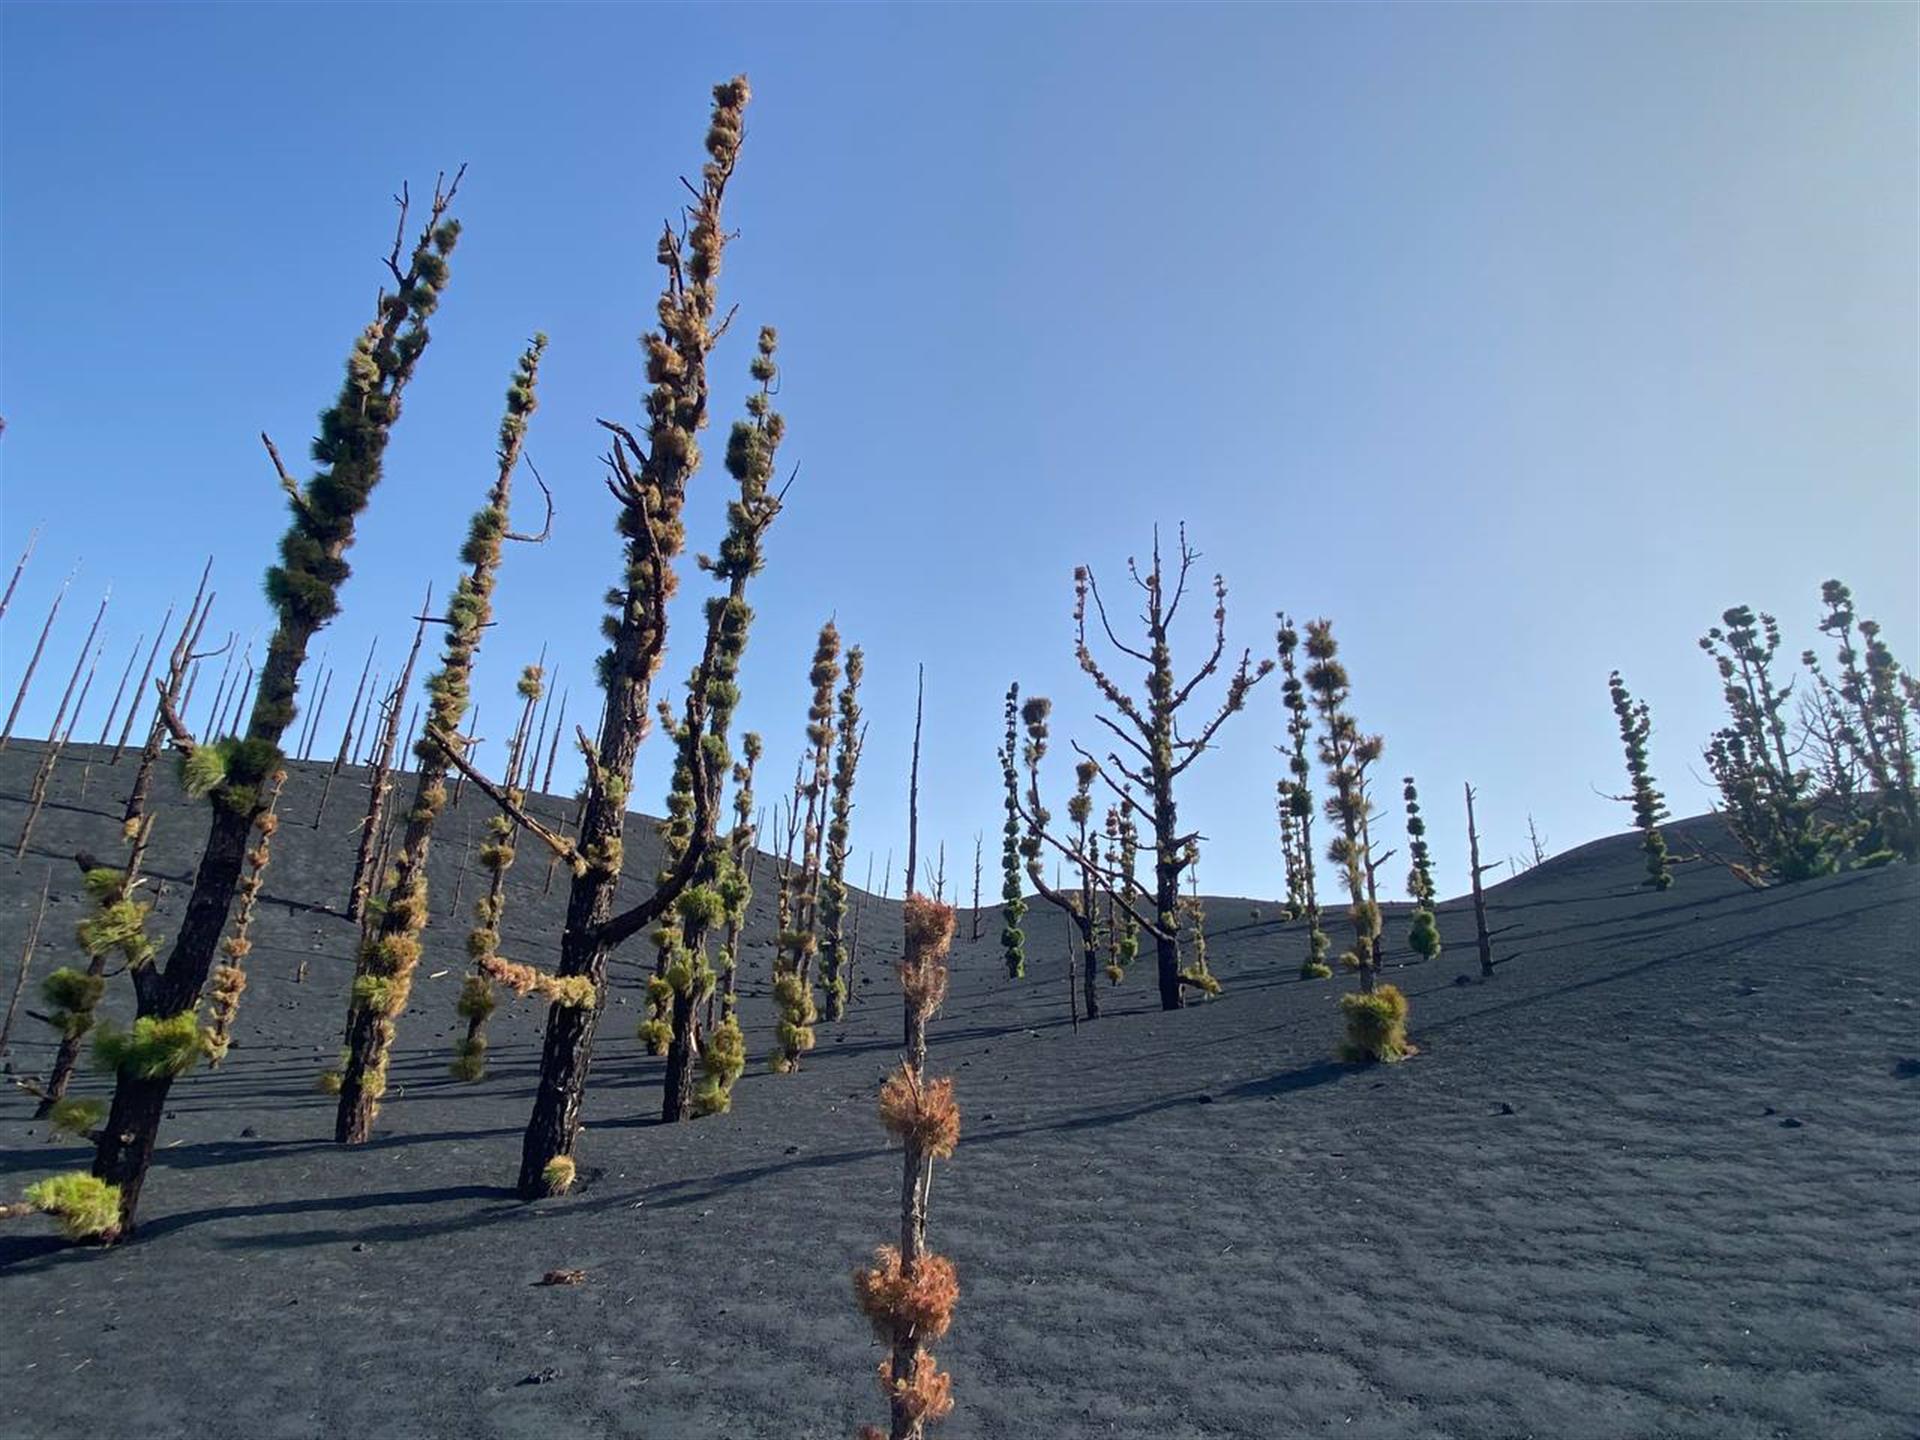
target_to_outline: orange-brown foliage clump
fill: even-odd
[[[910,1066],[903,1064],[884,1083],[880,1097],[880,1115],[888,1132],[932,1158],[951,1158],[960,1134],[960,1114],[949,1077],[924,1082]]]
[[[938,1369],[933,1356],[923,1350],[917,1357],[912,1375],[904,1381],[896,1381],[892,1376],[890,1362],[882,1362],[879,1372],[883,1390],[889,1395],[898,1412],[911,1423],[928,1423],[944,1419],[954,1408],[951,1375]]]
[[[955,1268],[948,1258],[932,1253],[923,1255],[910,1267],[903,1267],[899,1250],[891,1245],[877,1248],[875,1267],[855,1270],[854,1285],[857,1302],[872,1325],[877,1339],[891,1341],[896,1323],[908,1327],[919,1338],[936,1341],[948,1331],[959,1290]]]

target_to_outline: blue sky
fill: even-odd
[[[1420,777],[1445,891],[1465,885],[1459,784],[1475,781],[1491,853],[1520,853],[1530,812],[1556,850],[1625,827],[1620,756],[1605,680],[1616,664],[1654,708],[1653,766],[1680,814],[1704,808],[1699,745],[1716,722],[1717,684],[1694,639],[1734,602],[1778,612],[1792,652],[1811,640],[1820,580],[1842,575],[1905,658],[1920,662],[1920,440],[1916,428],[1916,11],[1904,6],[1045,7],[65,6],[1,10],[0,564],[45,526],[0,641],[0,687],[9,699],[54,586],[85,557],[21,726],[44,729],[100,588],[115,586],[92,726],[131,643],[216,555],[217,629],[266,633],[258,579],[284,518],[257,432],[299,457],[377,288],[396,186],[468,161],[453,280],[357,546],[342,615],[317,644],[350,683],[372,635],[395,658],[424,584],[449,585],[465,520],[484,492],[504,384],[525,335],[553,337],[528,449],[557,493],[554,541],[509,555],[481,665],[482,731],[501,735],[513,677],[545,642],[582,720],[602,592],[618,568],[594,418],[637,416],[657,228],[697,163],[709,85],[744,69],[755,85],[723,289],[742,317],[713,365],[719,411],[688,514],[694,548],[717,543],[726,481],[717,461],[760,323],[781,328],[788,458],[803,466],[756,589],[743,721],[768,736],[766,795],[801,748],[810,640],[827,614],[867,649],[869,737],[852,865],[902,847],[915,664],[929,675],[923,834],[964,872],[975,830],[997,835],[999,700],[1010,678],[1057,700],[1056,736],[1092,737],[1090,689],[1071,661],[1071,567],[1086,560],[1118,590],[1126,558],[1181,521],[1229,585],[1233,642],[1269,652],[1276,609],[1335,619],[1362,723],[1387,737],[1383,778]],[[1271,796],[1284,720],[1271,683],[1191,773],[1183,808],[1206,836],[1205,889],[1271,895],[1280,883]],[[676,689],[694,655],[702,584],[687,578],[665,677]],[[643,751],[637,803],[658,810],[667,760],[657,739]]]

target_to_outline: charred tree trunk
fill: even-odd
[[[262,785],[281,764],[280,742],[294,718],[298,681],[312,638],[335,613],[356,521],[381,476],[381,462],[403,391],[429,341],[425,321],[437,304],[459,227],[445,217],[459,179],[435,190],[430,218],[404,269],[400,268],[406,205],[389,264],[397,288],[380,294],[375,321],[358,334],[336,402],[324,413],[315,455],[323,471],[304,487],[280,473],[293,517],[277,563],[267,573],[267,591],[277,614],[246,736],[221,754],[221,774],[211,793],[210,833],[176,939],[164,965],[133,968],[138,1017],[161,1020],[192,1013],[200,1001],[245,864],[250,836],[268,801]],[[98,1137],[93,1175],[121,1189],[121,1235],[130,1237],[173,1077],[119,1069],[109,1119]],[[177,745],[191,740],[176,732]]]
[[[4,750],[12,737],[13,728],[25,699],[61,604],[74,577],[70,571],[54,599],[30,657],[7,718],[4,729],[0,731],[0,750]]]
[[[384,824],[387,802],[392,786],[392,768],[398,742],[400,714],[425,632],[425,616],[431,611],[431,589],[429,585],[414,639],[402,672],[382,709],[383,719],[369,778],[368,809],[359,839],[346,911],[348,919],[358,921],[364,912],[370,892],[378,878],[373,862],[376,842]]]
[[[22,950],[15,981],[4,1018],[0,1023],[0,1057],[8,1053],[12,1028],[21,998],[29,979],[32,959],[43,921],[52,877],[52,868],[50,867]],[[21,564],[25,563],[24,555]]]
[[[1474,807],[1475,793],[1471,784],[1464,785],[1469,829],[1471,882],[1480,970],[1482,978],[1491,978],[1495,973],[1485,899],[1481,876],[1487,871],[1498,867],[1481,863]]]
[[[561,943],[559,976],[590,981],[594,999],[587,1005],[554,1004],[549,1012],[535,1101],[523,1142],[518,1190],[526,1199],[549,1193],[559,1176],[570,1175],[595,1034],[607,1001],[607,958],[621,941],[648,928],[671,904],[702,857],[699,843],[690,844],[677,880],[660,886],[647,901],[616,917],[626,800],[667,633],[667,600],[673,588],[672,564],[680,549],[685,488],[697,463],[696,437],[707,417],[707,361],[717,320],[716,280],[728,233],[721,220],[722,199],[738,155],[748,85],[741,77],[715,88],[706,164],[683,243],[669,228],[659,249],[668,280],[659,308],[661,331],[649,334],[648,443],[644,446],[614,424],[610,484],[622,504],[620,528],[627,540],[626,573],[605,664],[607,707],[597,744],[587,755],[587,800],[578,842],[569,847],[577,858]],[[694,791],[704,804],[703,782]]]
[[[129,742],[134,724],[141,710],[141,698],[147,694],[158,652],[174,611],[171,605],[157,630],[139,682],[129,703],[122,727],[117,737],[109,763],[116,766]]]
[[[92,675],[88,659],[110,599],[110,592],[101,602],[79,654],[47,735],[42,754],[30,787],[27,812],[16,848],[16,861],[24,856],[44,804],[51,778],[72,727],[63,730],[74,695],[84,673],[89,689]],[[73,707],[76,721],[79,707]]]
[[[14,592],[36,546],[40,528],[36,526],[32,533],[12,573],[4,594],[0,594],[0,618],[3,618],[10,605]]]

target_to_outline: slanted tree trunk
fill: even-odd
[[[342,1073],[335,1127],[336,1143],[361,1144],[370,1139],[384,1091],[388,1058],[405,1005],[431,906],[426,873],[437,821],[445,805],[449,756],[460,754],[465,742],[458,729],[469,705],[472,664],[491,616],[491,599],[504,538],[508,539],[512,476],[521,456],[527,419],[537,406],[536,385],[545,336],[536,334],[520,358],[510,387],[500,429],[495,479],[483,506],[474,516],[461,554],[470,569],[458,582],[448,608],[442,664],[428,682],[430,715],[393,880],[373,944],[364,949],[358,970],[376,982],[365,985],[365,1003],[350,1006],[347,1057]]]
[[[12,1028],[19,1004],[30,976],[31,964],[43,921],[52,877],[52,867],[50,866],[40,894],[39,901],[22,950],[15,981],[4,1018],[0,1023],[0,1057],[8,1053]],[[24,555],[21,564],[25,563]]]
[[[196,1009],[233,902],[255,823],[267,802],[261,785],[281,763],[280,742],[294,717],[299,674],[312,638],[335,612],[356,522],[378,480],[387,437],[399,413],[401,394],[429,340],[424,323],[437,304],[459,227],[445,217],[459,180],[452,185],[435,191],[430,218],[404,270],[399,268],[405,216],[389,262],[397,287],[380,295],[375,322],[357,336],[340,397],[324,416],[315,454],[325,473],[303,488],[281,473],[293,516],[280,562],[268,571],[267,591],[278,612],[246,735],[221,756],[221,777],[213,789],[210,833],[173,947],[164,966],[134,967],[137,1016],[162,1021]],[[93,1175],[121,1190],[121,1238],[130,1237],[174,1076],[118,1070],[111,1110],[98,1138]],[[191,737],[169,716],[176,743],[191,748]]]
[[[70,572],[56,594],[23,674],[3,730],[0,730],[0,750],[4,750],[11,739],[13,728],[44,650],[47,640],[64,597],[75,575]]]
[[[427,614],[431,609],[431,589],[429,585],[410,651],[401,674],[382,709],[382,725],[369,776],[368,808],[356,851],[356,859],[346,910],[348,920],[361,920],[370,893],[379,876],[373,865],[375,845],[384,825],[388,797],[392,787],[392,770],[399,737],[399,719],[424,635]]]

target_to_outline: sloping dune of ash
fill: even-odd
[[[1303,936],[1251,899],[1209,902],[1210,956],[1223,997],[1162,1015],[1144,966],[1106,998],[1103,1019],[1069,1024],[1064,928],[1043,904],[1029,918],[1029,978],[1005,980],[992,912],[975,944],[962,910],[951,999],[932,1027],[932,1069],[957,1078],[964,1139],[933,1185],[932,1237],[960,1268],[961,1303],[939,1356],[955,1377],[954,1440],[1071,1436],[1910,1437],[1920,1432],[1919,875],[1898,866],[1757,893],[1708,862],[1684,864],[1666,894],[1641,889],[1638,840],[1623,835],[1560,856],[1491,891],[1499,973],[1479,981],[1469,906],[1445,906],[1441,958],[1389,972],[1411,997],[1418,1058],[1391,1068],[1333,1064],[1338,995],[1351,982],[1297,980]],[[473,791],[443,822],[432,875],[435,916],[376,1141],[355,1151],[331,1144],[332,1102],[314,1084],[337,1047],[355,928],[342,915],[364,772],[344,771],[316,831],[320,768],[298,767],[289,785],[232,1056],[178,1083],[136,1243],[107,1254],[64,1248],[36,1218],[0,1230],[0,1436],[437,1436],[842,1437],[885,1412],[873,1379],[881,1354],[852,1303],[848,1272],[897,1226],[899,1166],[874,1118],[874,1095],[899,1045],[898,906],[864,901],[858,1003],[795,1076],[768,1075],[771,869],[761,864],[744,985],[752,1063],[728,1117],[659,1126],[659,1067],[634,1038],[650,946],[629,946],[597,1050],[577,1194],[528,1206],[510,1195],[538,1050],[539,1008],[502,1004],[489,1079],[466,1085],[447,1076],[473,874],[451,906],[465,836],[487,813]],[[0,973],[8,984],[44,876],[54,885],[34,975],[73,958],[81,848],[110,858],[129,770],[65,761],[27,858],[0,871]],[[511,874],[504,954],[551,959],[565,896],[530,842]],[[0,1097],[0,1197],[88,1155],[31,1121],[30,1096]],[[151,869],[166,884],[156,931],[171,933],[205,821],[167,779]],[[0,760],[0,839],[11,852],[38,747],[16,743]],[[11,1051],[15,1073],[39,1074],[52,1054],[46,1027],[22,1018]],[[658,852],[636,818],[628,865],[645,877]],[[537,1285],[557,1267],[584,1270],[580,1285]],[[1673,831],[1711,840],[1707,819]]]

